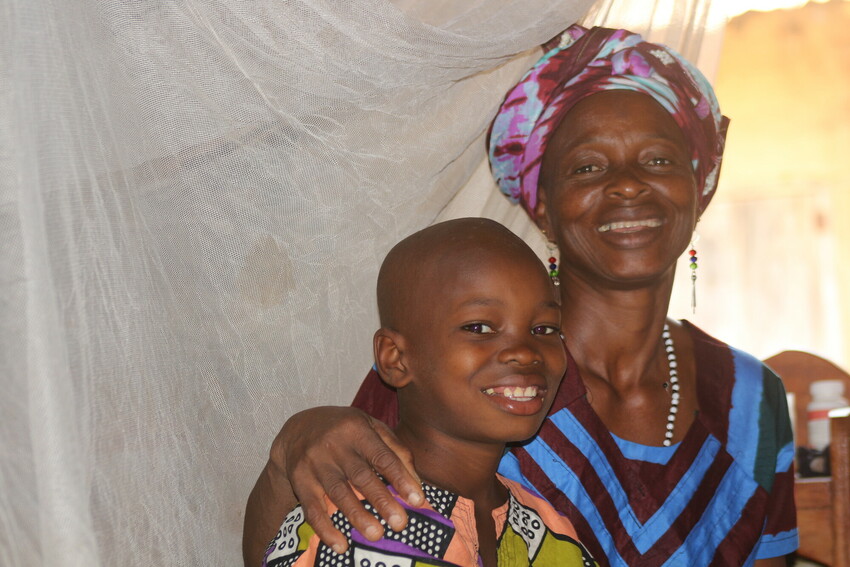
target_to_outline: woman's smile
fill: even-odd
[[[622,220],[616,220],[600,224],[596,229],[597,235],[606,246],[622,250],[638,250],[652,245],[657,241],[665,241],[663,229],[664,222],[659,215],[646,218]]]
[[[606,232],[610,231],[617,232],[634,232],[646,228],[656,228],[662,226],[662,220],[655,218],[649,219],[611,222],[602,225],[596,230],[599,232]]]

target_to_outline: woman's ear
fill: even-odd
[[[537,203],[534,209],[532,220],[541,231],[549,239],[553,237],[547,213],[546,196],[545,191],[539,187],[537,195]]]
[[[401,333],[382,326],[375,334],[373,338],[373,347],[376,366],[381,379],[388,385],[397,389],[402,388],[411,382],[412,376],[405,362],[405,355],[406,341]]]

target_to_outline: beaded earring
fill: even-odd
[[[696,271],[698,267],[697,261],[698,261],[696,253],[695,244],[699,238],[698,234],[694,233],[691,243],[691,247],[689,251],[689,267],[691,271],[692,293],[691,299],[692,313],[695,314],[696,302],[696,285],[697,275]]]
[[[549,274],[552,281],[555,286],[560,286],[558,265],[557,264],[557,260],[555,256],[555,252],[557,251],[557,245],[550,241],[547,244],[547,248],[551,256],[548,258],[549,264]]]

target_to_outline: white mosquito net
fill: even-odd
[[[395,241],[441,216],[487,215],[505,222],[522,234],[532,234],[521,214],[496,194],[484,160],[483,134],[503,94],[537,56],[536,46],[577,20],[630,27],[697,59],[707,16],[707,1],[608,1],[591,8],[589,0],[457,1],[219,0],[72,2],[57,0],[2,0],[0,46],[0,282],[0,565],[238,565],[244,504],[275,433],[289,414],[312,405],[348,403],[371,362],[371,336],[377,322],[373,287],[379,261]]]

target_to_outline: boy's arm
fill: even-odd
[[[320,407],[299,412],[288,420],[273,442],[269,458],[248,499],[243,530],[243,557],[246,567],[260,566],[265,549],[276,533],[284,517],[296,504],[296,497],[304,509],[307,520],[324,543],[340,552],[347,548],[347,540],[333,525],[327,514],[326,495],[361,533],[373,541],[379,538],[384,531],[378,520],[364,508],[357,496],[351,489],[352,484],[371,502],[393,529],[403,529],[407,517],[402,506],[394,499],[376,473],[383,475],[411,505],[418,506],[425,500],[415,473],[410,453],[396,438],[386,425],[353,408],[343,407]]]

